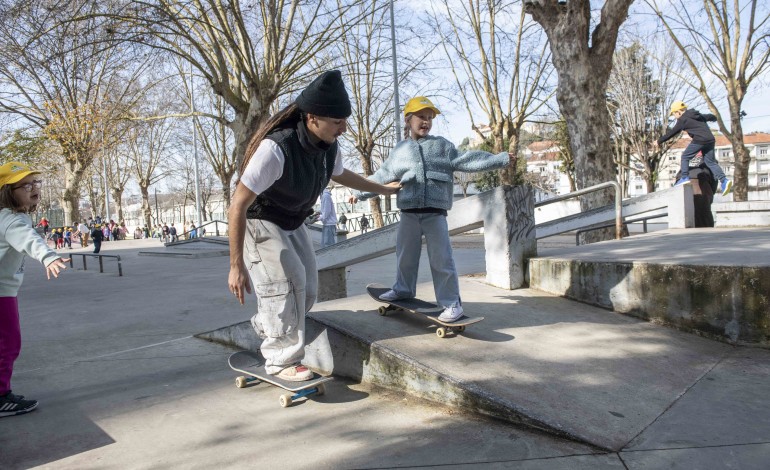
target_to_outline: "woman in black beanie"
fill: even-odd
[[[228,282],[230,290],[243,305],[245,292],[250,293],[253,284],[258,300],[258,309],[251,321],[258,335],[263,338],[261,349],[267,372],[285,380],[302,381],[312,379],[312,372],[300,364],[304,354],[305,315],[315,302],[318,288],[317,271],[314,248],[308,231],[303,222],[313,211],[313,206],[330,179],[340,184],[356,189],[394,195],[401,186],[397,182],[381,185],[343,168],[337,138],[346,131],[346,119],[351,115],[351,105],[339,71],[323,72],[287,107],[269,119],[250,139],[228,214],[230,238],[230,269]]]

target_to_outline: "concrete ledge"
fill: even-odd
[[[340,324],[331,324],[328,318],[316,318],[311,311],[306,320],[306,354],[304,364],[324,374],[331,374],[410,394],[435,402],[460,408],[466,411],[481,414],[542,431],[568,439],[602,448],[606,448],[586,438],[572,434],[561,428],[547,423],[532,413],[472,383],[465,382],[439,372],[407,355],[345,328]],[[261,343],[248,320],[236,324],[196,335],[196,337],[226,345],[238,349],[257,350]]]
[[[734,202],[715,204],[712,205],[712,211],[714,215],[716,227],[765,227],[770,226],[770,201],[749,201],[745,202]]]
[[[681,265],[654,263],[591,261],[568,259],[543,258],[530,260],[530,280],[532,288],[584,302],[734,344],[770,347],[770,267]]]

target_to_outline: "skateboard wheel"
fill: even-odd
[[[465,331],[466,327],[464,326],[459,326],[455,328],[457,332],[461,332]]]
[[[442,327],[439,327],[436,331],[436,335],[440,338],[444,338],[446,335],[446,328]]]
[[[240,376],[235,379],[235,383],[236,387],[241,388],[245,388],[247,385],[247,378],[244,376]]]
[[[280,396],[279,401],[281,407],[285,408],[289,407],[292,403],[292,399],[290,394],[284,394]]]
[[[324,384],[318,384],[316,388],[317,388],[316,396],[323,396],[325,393],[325,388]]]
[[[378,311],[379,315],[384,316],[385,316],[387,312],[387,308],[383,306],[380,306],[378,309]]]

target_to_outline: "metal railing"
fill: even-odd
[[[586,188],[566,194],[558,196],[542,201],[535,203],[534,208],[541,207],[548,204],[574,198],[586,194],[611,187],[615,188],[615,199],[614,203],[615,207],[615,224],[604,228],[615,226],[615,239],[622,239],[622,204],[621,187],[617,182],[613,181],[608,182],[602,183]]]
[[[642,222],[643,226],[643,233],[647,233],[647,221],[653,219],[665,217],[669,214],[666,213],[635,219],[625,221],[626,226],[630,224],[635,223]],[[592,231],[597,230],[608,228],[615,226],[615,224],[605,224],[600,226],[590,227],[576,231],[575,237],[576,239],[576,246],[580,245],[579,239],[581,234]]]
[[[111,258],[117,260],[119,277],[122,277],[122,266],[121,259],[119,255],[96,254],[82,253],[69,253],[70,259],[70,267],[74,269],[74,265],[73,256],[82,256],[83,264],[83,270],[87,270],[87,266],[86,257],[97,257],[99,264],[99,272],[102,273],[104,272],[103,262],[103,258]]]

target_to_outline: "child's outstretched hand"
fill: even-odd
[[[352,204],[356,204],[358,201],[357,197],[353,195],[350,195],[348,199],[348,203]]]
[[[52,262],[46,267],[46,271],[47,279],[51,280],[50,279],[52,275],[57,278],[60,272],[67,268],[66,267],[65,263],[70,261],[70,258],[58,258]]]

